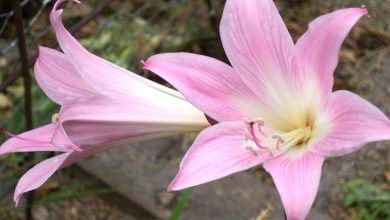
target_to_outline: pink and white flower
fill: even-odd
[[[38,188],[59,169],[100,151],[139,141],[186,132],[199,131],[209,125],[203,113],[195,108],[176,91],[163,86],[141,77],[92,54],[82,47],[65,28],[61,20],[62,9],[58,9],[59,4],[65,0],[59,0],[55,4],[50,16],[52,25],[63,53],[49,48],[40,47],[39,56],[35,64],[34,71],[38,84],[50,98],[61,106],[60,113],[53,118],[53,123],[26,132],[19,135],[15,135],[0,146],[0,155],[17,152],[53,151],[62,153],[39,163],[28,171],[18,182],[13,199],[17,205],[23,193]]]
[[[186,98],[207,115],[220,122],[202,131],[182,160],[178,174],[169,186],[169,190],[178,190],[215,180],[260,164],[270,173],[280,194],[288,220],[304,219],[312,205],[318,190],[323,162],[326,157],[339,156],[356,151],[368,142],[390,139],[390,121],[380,110],[357,95],[347,91],[332,91],[333,81],[333,73],[337,65],[340,46],[354,24],[368,12],[365,8],[351,8],[343,9],[321,16],[310,23],[307,31],[295,45],[272,0],[227,0],[220,27],[222,42],[231,66],[209,57],[187,53],[169,53],[152,56],[144,63],[144,68],[154,72],[174,85]]]

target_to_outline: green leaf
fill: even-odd
[[[190,198],[192,193],[192,189],[191,189],[189,190],[188,190],[180,197],[178,201],[173,208],[173,209],[169,218],[167,219],[170,220],[178,220],[185,207],[189,201]]]
[[[345,192],[345,196],[343,202],[345,207],[350,209],[350,212],[354,219],[359,220],[368,220],[385,219],[389,219],[390,213],[389,205],[390,203],[390,192],[382,189],[379,187],[369,183],[366,179],[358,178],[349,181],[343,185],[343,191]]]

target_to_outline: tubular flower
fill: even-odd
[[[39,85],[50,98],[61,106],[59,114],[53,117],[53,123],[14,136],[0,146],[0,155],[17,152],[52,151],[62,153],[38,164],[29,170],[19,181],[15,191],[14,200],[17,205],[23,193],[38,188],[59,169],[100,151],[130,143],[185,132],[198,131],[209,125],[205,116],[188,102],[176,91],[160,85],[121,68],[90,53],[77,42],[64,27],[61,19],[62,9],[58,9],[58,5],[64,1],[60,0],[56,2],[50,16],[52,25],[63,53],[49,48],[40,47],[39,56],[34,67],[35,76]]]
[[[231,66],[209,57],[187,53],[169,53],[152,56],[144,63],[144,68],[154,72],[174,85],[186,98],[207,115],[219,122],[201,132],[182,160],[178,174],[169,186],[169,190],[177,190],[205,183],[260,164],[271,174],[284,206],[288,220],[304,219],[310,210],[318,190],[323,162],[326,157],[343,155],[358,150],[366,143],[390,138],[390,121],[380,110],[358,96],[348,91],[340,91],[332,92],[333,80],[333,73],[337,65],[338,55],[342,42],[354,24],[368,12],[365,8],[351,8],[343,9],[321,16],[310,23],[307,32],[294,44],[272,0],[227,0],[220,25],[220,32],[223,45]]]

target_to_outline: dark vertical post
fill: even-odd
[[[26,130],[30,130],[33,126],[32,111],[32,106],[31,83],[31,78],[29,73],[28,58],[27,54],[26,43],[24,33],[23,23],[19,0],[8,0],[11,2],[14,14],[14,21],[16,29],[21,66],[24,83],[24,90],[25,112],[26,126]],[[33,220],[32,211],[32,207],[34,199],[34,193],[32,190],[27,196],[26,220]],[[34,155],[31,153],[27,160],[31,161],[34,159]]]
[[[212,28],[215,32],[217,38],[218,46],[221,51],[224,51],[222,43],[220,39],[220,34],[219,30],[220,18],[218,18],[218,15],[216,7],[216,3],[217,1],[208,0],[204,0],[207,5],[209,12],[209,21]],[[230,62],[226,56],[226,53],[222,53],[224,57],[223,58],[222,60],[228,63]]]
[[[217,35],[218,39],[220,39],[219,26],[219,21],[217,17],[216,16],[216,12],[214,3],[210,0],[206,0],[207,6],[208,6],[209,14],[209,19],[212,26]]]

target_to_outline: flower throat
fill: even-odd
[[[246,142],[252,141],[256,146],[250,145],[246,146],[246,149],[249,150],[256,156],[258,155],[258,151],[256,148],[268,151],[271,156],[279,152],[283,152],[293,148],[300,148],[304,146],[309,142],[312,137],[313,131],[313,125],[312,120],[308,120],[305,126],[296,128],[287,132],[283,133],[277,133],[267,132],[265,128],[265,121],[262,119],[256,119],[251,121],[247,120],[243,120],[246,126],[245,137]]]

